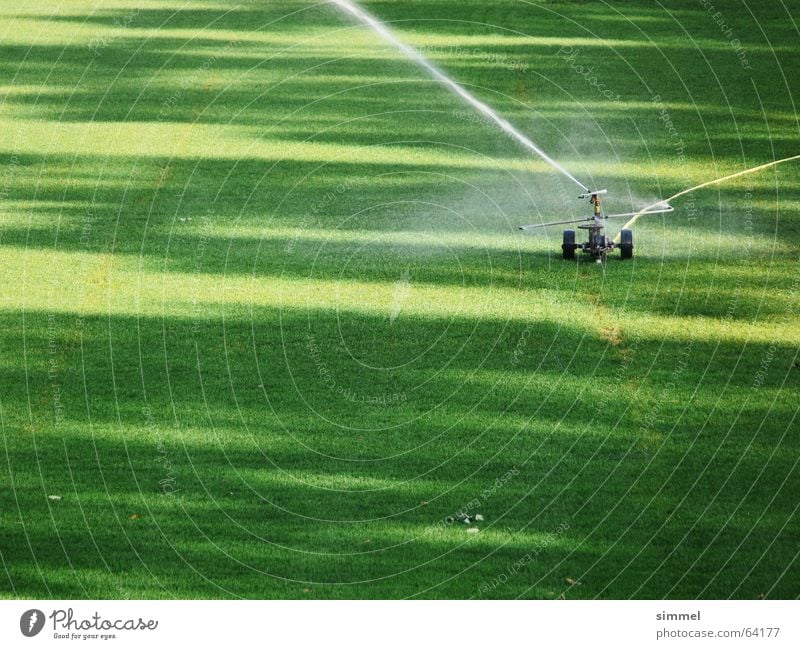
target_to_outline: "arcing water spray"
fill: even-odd
[[[675,199],[705,187],[716,185],[735,178],[753,173],[784,163],[800,159],[800,155],[796,155],[790,157],[764,164],[723,177],[702,183],[696,186],[680,191],[667,199],[646,207],[635,214],[631,220],[626,223],[625,228],[631,227],[639,218],[649,210],[661,203],[668,203]]]
[[[510,123],[499,115],[487,105],[479,100],[440,70],[418,51],[398,39],[388,27],[349,0],[330,0],[337,6],[370,28],[384,40],[392,45],[413,61],[422,67],[435,79],[493,122],[503,131],[524,147],[537,155],[554,168],[578,185],[585,193],[590,189],[578,180],[556,161],[549,156],[531,140],[519,131]]]
[[[655,207],[663,203],[669,204],[673,200],[700,189],[722,183],[736,178],[763,170],[781,164],[800,159],[800,155],[796,155],[790,157],[764,164],[716,179],[702,183],[696,186],[681,191],[675,194],[664,201],[660,201],[648,206],[633,214],[632,218],[623,226],[623,230],[632,227],[637,221],[639,217],[646,214]],[[619,238],[618,234],[615,242]]]

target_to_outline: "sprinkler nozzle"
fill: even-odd
[[[603,195],[608,193],[608,189],[601,189],[603,190],[588,191],[579,195],[580,199],[590,198],[590,197],[599,195]]]

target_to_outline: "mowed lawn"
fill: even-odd
[[[520,234],[517,225],[585,215],[575,185],[532,157],[384,43],[324,2],[202,0],[33,0],[0,7],[0,597],[11,598],[796,598],[800,593],[798,561],[798,461],[800,164],[791,163],[677,199],[673,214],[642,219],[635,228],[635,259],[601,264],[562,261],[560,227]],[[530,3],[513,0],[379,0],[363,4],[482,100],[493,106],[588,185],[609,188],[608,210],[627,211],[713,178],[800,153],[798,3],[717,2],[714,14],[694,0]],[[463,509],[484,519],[468,524],[446,521]]]

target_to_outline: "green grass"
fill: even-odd
[[[573,187],[487,125],[405,59],[328,7],[302,2],[41,0],[0,9],[0,426],[0,596],[23,598],[630,598],[794,598],[800,594],[797,566],[800,346],[797,252],[800,166],[791,163],[677,200],[675,214],[639,221],[633,262],[563,263],[558,228],[522,236],[515,226],[583,212]],[[716,2],[753,67],[747,71],[718,25],[698,2],[540,2],[383,0],[363,3],[584,180],[611,189],[607,208],[626,210],[710,179],[799,152],[798,91],[797,4]],[[476,535],[443,520],[465,506],[485,517]],[[619,100],[604,97],[575,70],[585,65]]]

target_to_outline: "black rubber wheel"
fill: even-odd
[[[576,247],[575,242],[575,231],[567,229],[563,233],[562,253],[565,260],[575,260],[575,251]]]
[[[625,260],[633,258],[633,234],[631,230],[627,229],[623,229],[620,233],[620,244],[621,258]]]

